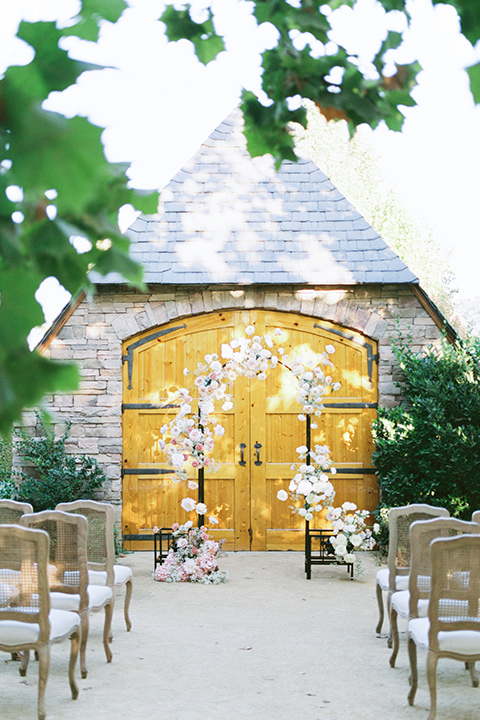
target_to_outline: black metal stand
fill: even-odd
[[[350,577],[353,581],[354,571],[354,564],[339,561],[335,555],[331,552],[329,540],[333,534],[333,530],[321,529],[310,529],[307,522],[305,541],[306,550],[305,553],[305,570],[307,579],[311,579],[311,569],[312,565],[331,565],[333,564],[346,566],[347,572],[350,572]],[[312,549],[312,540],[315,545]]]
[[[173,532],[171,527],[159,528],[158,532],[154,533],[153,537],[154,543],[154,571],[158,565],[162,565],[172,544]]]

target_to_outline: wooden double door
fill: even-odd
[[[247,325],[255,325],[257,335],[274,334],[276,328],[282,329],[281,342],[287,356],[322,351],[328,343],[335,347],[333,378],[341,382],[341,389],[328,397],[316,430],[312,431],[313,444],[329,445],[337,473],[333,479],[336,492],[335,506],[347,500],[372,511],[378,503],[376,480],[371,467],[372,443],[370,425],[376,413],[377,393],[377,350],[373,341],[357,333],[326,321],[296,314],[261,310],[241,310],[200,315],[145,331],[123,343],[123,533],[127,535],[151,534],[153,526],[164,527],[189,519],[179,501],[188,494],[194,498],[196,491],[188,491],[185,484],[172,482],[172,471],[158,445],[160,427],[171,420],[175,411],[171,399],[175,387],[192,386],[193,376],[184,374],[184,367],[192,371],[207,353],[220,352],[221,344],[243,335]],[[302,549],[304,540],[303,519],[292,514],[288,503],[277,500],[278,489],[287,488],[293,474],[291,464],[298,461],[296,447],[305,444],[306,423],[300,421],[296,379],[286,367],[279,365],[263,380],[239,378],[231,389],[234,399],[234,409],[216,414],[226,434],[216,444],[215,458],[222,464],[216,474],[205,472],[205,501],[209,511],[218,517],[219,525],[210,534],[226,540],[225,549],[246,550]],[[145,542],[130,541],[130,549],[146,549]],[[314,522],[321,527],[324,514],[318,514]]]

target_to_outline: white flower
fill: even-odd
[[[278,335],[282,335],[283,331],[279,328],[277,326],[274,331],[275,335],[280,336]]]
[[[341,386],[340,382],[335,382],[334,384],[333,382],[332,388],[334,391],[338,391],[339,390]]]
[[[184,523],[183,527],[187,530],[191,528],[193,525],[193,521],[189,520],[188,521]]]
[[[308,447],[304,445],[302,445],[296,448],[296,452],[301,455],[304,454],[306,454],[308,451]]]
[[[213,429],[214,433],[218,436],[223,436],[225,432],[225,428],[219,424],[216,424]]]
[[[303,517],[305,517],[307,513],[306,509],[305,508],[301,508],[298,510],[298,514]]]
[[[196,507],[196,501],[191,498],[187,497],[183,499],[182,498],[181,504],[180,502],[182,508],[187,512],[189,512],[193,511]]]
[[[202,515],[206,514],[207,510],[207,506],[203,503],[198,503],[195,508],[197,514]]]
[[[193,480],[189,480],[188,483],[188,488],[191,489],[196,489],[198,488],[198,484],[197,482]]]
[[[245,333],[248,335],[253,335],[255,332],[255,327],[251,325],[250,325],[245,328]]]
[[[306,421],[306,416],[302,414],[299,414],[298,417],[299,420],[303,422],[304,421]]]
[[[233,407],[233,403],[230,401],[226,401],[222,406],[222,410],[226,412],[227,411],[231,410]]]
[[[335,352],[335,347],[332,345],[330,344],[326,346],[325,349],[327,353],[332,354]]]
[[[307,521],[311,521],[313,518],[313,514],[311,512],[307,512],[305,515],[305,520]]]
[[[209,516],[209,522],[212,524],[219,524],[219,523],[218,519],[213,516]]]
[[[341,558],[343,558],[347,555],[347,551],[345,546],[343,545],[337,545],[335,548],[335,555]]]
[[[343,558],[346,563],[354,563],[355,561],[355,555],[352,553],[347,553]]]
[[[347,543],[347,537],[342,533],[337,534],[335,540],[335,545],[338,546],[338,545],[342,545],[346,547]],[[333,537],[332,539],[332,544],[333,542]]]
[[[358,549],[362,544],[363,540],[360,536],[360,535],[355,534],[350,537],[350,541],[354,547]]]
[[[226,359],[231,359],[233,355],[233,349],[231,345],[223,343],[221,346],[221,356]]]
[[[380,529],[380,525],[378,523],[374,523],[373,527],[373,531],[375,534],[379,533]]]
[[[267,376],[266,373],[262,372],[258,374],[257,377],[258,380],[265,380]]]
[[[342,505],[342,509],[343,509],[346,511],[353,511],[357,510],[357,507],[355,503],[348,502],[344,502]]]
[[[277,498],[282,502],[287,500],[288,498],[288,493],[283,489],[282,489],[277,492]]]

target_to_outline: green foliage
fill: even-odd
[[[286,139],[288,122],[294,119],[295,110],[289,110],[288,99],[297,96],[312,100],[326,116],[347,119],[351,133],[359,124],[366,123],[374,128],[383,120],[392,130],[401,130],[404,119],[401,107],[416,105],[412,93],[420,67],[416,61],[404,66],[397,66],[397,72],[391,77],[385,74],[386,52],[401,45],[402,34],[390,30],[372,61],[378,77],[367,76],[361,71],[362,63],[359,58],[340,46],[333,53],[311,53],[309,43],[302,49],[295,48],[295,35],[307,33],[325,45],[329,42],[330,23],[328,13],[342,6],[353,7],[355,0],[302,0],[295,4],[286,0],[252,0],[253,13],[258,23],[270,23],[279,31],[277,44],[262,53],[262,89],[272,102],[268,129],[265,124],[264,106],[245,91],[242,102],[242,108],[246,123],[246,134],[250,152],[256,154],[271,153],[278,163],[283,159],[290,159],[294,146]],[[182,38],[191,39],[197,49],[199,37],[211,44],[212,56],[224,48],[219,44],[217,49],[212,42],[217,35],[212,20],[211,8],[215,5],[212,0],[204,6],[209,11],[208,28],[190,18],[190,4],[169,3],[162,17],[167,26],[167,35],[172,41]],[[474,46],[480,36],[480,16],[477,2],[462,0],[449,0],[455,7],[460,16],[462,31]],[[405,0],[379,0],[386,12],[393,10],[402,12],[408,28],[410,17]],[[480,102],[480,85],[475,69],[470,72],[472,90],[476,102]],[[331,81],[330,72],[333,67],[343,68],[343,77],[339,83]],[[196,51],[200,59],[205,62],[202,52]]]
[[[58,503],[90,498],[106,479],[96,460],[87,456],[66,454],[65,445],[69,435],[70,423],[61,437],[57,439],[52,431],[37,412],[37,420],[43,436],[37,439],[20,430],[13,431],[17,439],[16,449],[26,466],[33,467],[31,476],[25,471],[15,473],[19,479],[16,499],[32,503],[35,511],[54,509]]]
[[[26,407],[37,406],[45,394],[74,389],[78,384],[78,372],[73,364],[53,362],[28,349],[27,338],[32,328],[44,322],[43,311],[34,297],[38,287],[47,277],[54,276],[74,297],[83,289],[93,290],[86,273],[93,267],[102,274],[116,271],[132,282],[141,285],[141,269],[128,256],[128,241],[118,232],[117,217],[119,207],[128,202],[144,212],[155,212],[158,200],[157,193],[142,196],[127,187],[126,166],[109,164],[105,158],[100,138],[102,131],[83,118],[68,119],[56,113],[44,110],[41,105],[50,92],[62,90],[74,83],[80,74],[91,67],[72,59],[58,46],[62,38],[73,34],[96,41],[100,20],[115,22],[126,5],[122,0],[84,0],[82,9],[69,27],[61,28],[50,22],[21,23],[17,35],[35,51],[34,60],[24,67],[10,66],[0,82],[0,434],[7,433]],[[74,235],[82,236],[90,242],[91,249],[82,254],[77,253],[69,239]],[[10,185],[22,188],[24,198],[17,202],[10,201],[4,192]],[[14,211],[23,214],[23,222],[15,223],[11,218]],[[56,207],[56,217],[46,211],[49,205]]]
[[[0,498],[10,499],[14,499],[16,494],[16,486],[12,478],[12,441],[10,436],[3,438],[0,437]]]
[[[408,342],[393,344],[394,352],[403,373],[402,391],[407,401],[406,406],[380,410],[372,426],[376,449],[372,458],[376,467],[381,496],[381,508],[420,502],[446,507],[452,516],[469,519],[473,511],[480,508],[480,338],[474,337],[453,345],[444,342],[440,349],[431,348],[423,355],[413,352]]]

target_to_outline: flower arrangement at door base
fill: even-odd
[[[361,561],[355,553],[359,551],[372,550],[375,546],[375,540],[372,532],[367,526],[365,522],[370,513],[366,510],[358,510],[355,503],[345,502],[341,507],[329,508],[326,518],[332,525],[333,534],[329,541],[332,552],[340,563],[354,563],[356,574],[361,578],[365,573]]]
[[[216,542],[208,534],[204,526],[194,528],[191,520],[182,525],[175,523],[172,527],[173,543],[163,564],[157,567],[154,573],[154,579],[161,582],[190,582],[206,584],[217,584],[225,582],[228,578],[227,572],[219,569],[217,560],[221,553],[221,547],[224,541]]]

